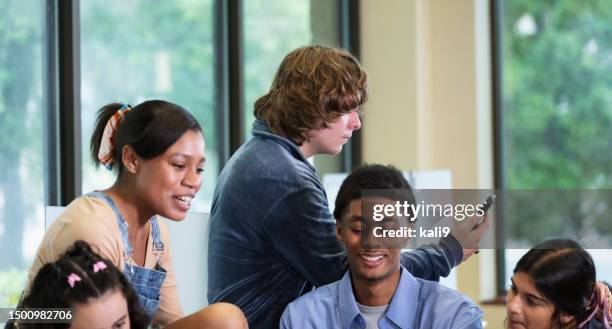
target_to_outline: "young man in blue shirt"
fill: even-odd
[[[436,282],[416,278],[400,265],[401,245],[406,243],[410,238],[392,239],[377,239],[372,237],[372,229],[376,225],[367,214],[371,204],[393,204],[398,201],[416,204],[414,195],[408,183],[397,169],[389,166],[373,165],[358,168],[345,179],[338,193],[335,211],[337,237],[346,247],[349,269],[339,281],[320,287],[289,304],[281,317],[280,328],[320,329],[333,328],[353,329],[392,328],[414,329],[425,328],[482,328],[481,318],[483,313],[469,298]],[[391,216],[380,222],[383,227],[396,229],[413,225],[407,218]],[[362,190],[370,190],[368,196],[362,196]]]

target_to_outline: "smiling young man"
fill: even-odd
[[[362,125],[358,113],[367,98],[367,76],[355,58],[347,52],[329,47],[309,46],[291,51],[280,65],[269,92],[255,102],[255,122],[252,129],[253,137],[232,156],[220,174],[213,198],[208,255],[208,302],[228,302],[239,306],[247,317],[250,328],[277,328],[281,315],[287,304],[316,286],[320,286],[339,280],[347,268],[345,249],[335,237],[335,221],[329,209],[326,194],[314,168],[307,159],[316,154],[338,154],[344,145]],[[461,246],[454,237],[449,237],[438,246],[402,254],[402,263],[413,275],[432,280],[445,276],[464,258]],[[487,225],[474,235],[478,241]]]
[[[334,212],[336,219],[336,236],[346,247],[349,269],[339,281],[320,287],[289,304],[282,316],[280,328],[342,328],[346,329],[399,328],[482,328],[482,311],[467,297],[436,282],[416,278],[400,265],[401,245],[409,240],[395,241],[373,238],[371,216],[362,212],[372,208],[363,204],[392,204],[396,201],[406,201],[410,204],[415,204],[415,198],[410,186],[398,170],[389,166],[373,165],[358,168],[345,179],[339,191]],[[381,225],[394,229],[412,224],[405,218],[390,217],[381,221]],[[362,190],[378,190],[372,196],[362,197]],[[391,199],[388,192],[394,194]]]

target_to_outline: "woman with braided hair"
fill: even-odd
[[[587,251],[582,248],[577,242],[567,239],[550,239],[540,243],[528,251],[518,262],[512,277],[512,285],[507,297],[507,328],[514,329],[518,328],[527,329],[553,328],[608,329],[612,328],[612,297],[608,286],[601,282],[596,282],[596,273],[593,260]]]

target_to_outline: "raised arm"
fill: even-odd
[[[337,240],[335,232],[336,225],[335,220],[329,211],[325,197],[319,190],[309,188],[305,188],[294,191],[282,198],[271,208],[264,221],[264,230],[275,249],[275,256],[315,286],[319,286],[339,280],[347,269],[345,250],[341,243]],[[451,269],[463,260],[463,252],[459,243],[454,237],[449,236],[441,241],[440,245],[429,245],[402,254],[402,265],[411,272],[414,276],[429,280],[439,280],[439,277],[448,275]]]

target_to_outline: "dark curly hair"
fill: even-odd
[[[91,247],[86,241],[78,240],[56,262],[48,263],[41,268],[34,279],[28,295],[24,297],[20,307],[25,308],[72,308],[80,304],[85,304],[94,299],[102,297],[106,293],[116,290],[120,291],[127,301],[130,322],[131,328],[140,329],[148,328],[149,319],[141,308],[137,294],[122,273],[111,262],[92,251]],[[71,323],[20,323],[18,328],[52,329],[70,328]],[[72,273],[77,274],[81,279],[72,289],[68,284],[67,278]],[[93,265],[100,261],[104,262],[107,268],[96,273],[93,272]]]
[[[344,114],[359,108],[367,99],[367,76],[355,57],[344,50],[314,45],[296,49],[287,55],[281,63],[268,93],[257,100],[254,105],[254,114],[256,118],[265,122],[273,133],[287,138],[296,144],[301,145],[310,138],[309,133],[314,130],[328,127],[328,124]]]
[[[349,203],[355,200],[362,198],[362,190],[371,190],[368,192],[375,194],[379,192],[381,197],[388,197],[394,200],[406,201],[410,204],[416,204],[416,200],[414,194],[410,185],[399,170],[390,165],[385,166],[379,164],[367,165],[368,164],[355,168],[351,173],[343,182],[337,195],[335,203],[334,216],[336,220],[340,220]]]

